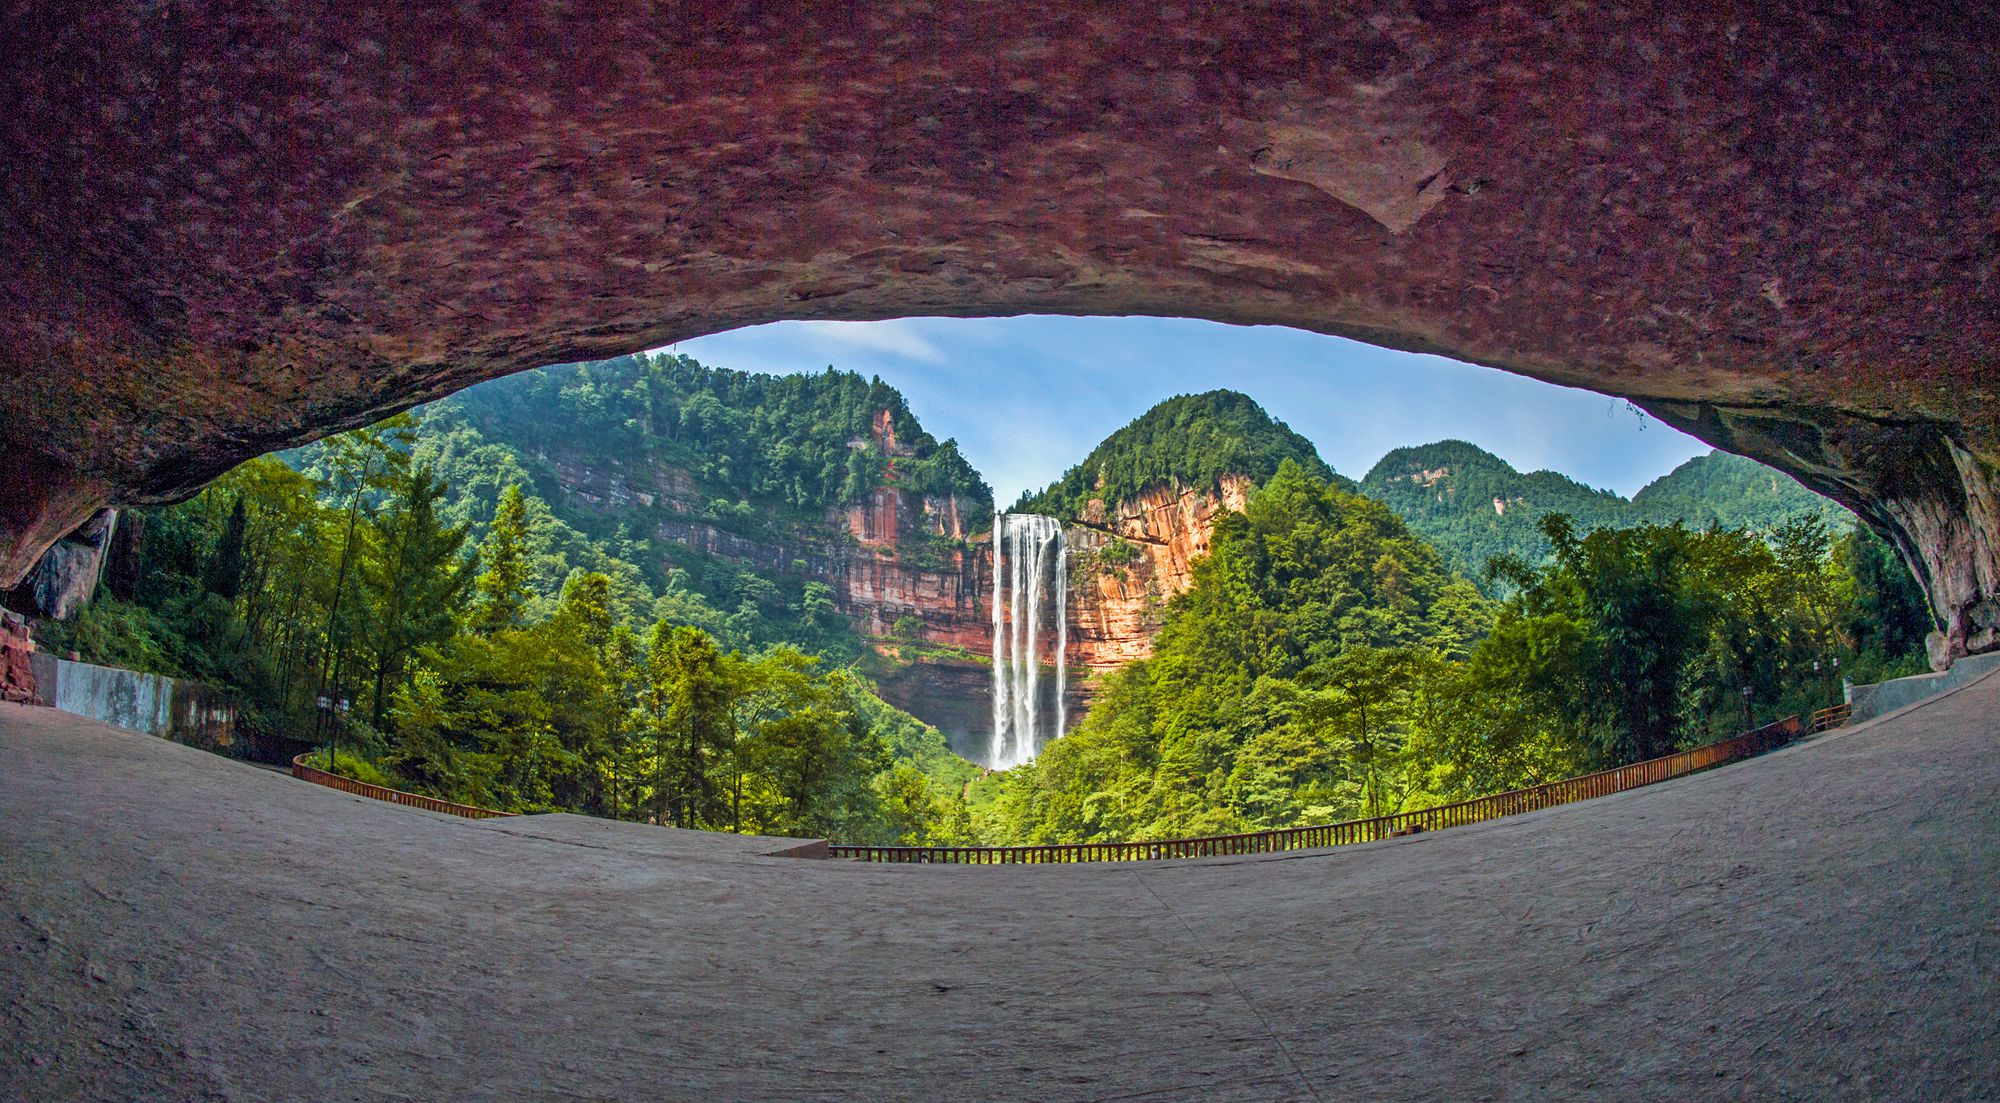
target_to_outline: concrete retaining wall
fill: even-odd
[[[1945,672],[1914,676],[1873,684],[1847,686],[1846,698],[1853,708],[1849,723],[1858,723],[1899,709],[1958,687],[2000,667],[2000,652],[1960,658]]]
[[[58,659],[54,702],[57,709],[120,727],[164,737],[172,730],[170,708],[174,681],[160,676]]]
[[[43,707],[53,707],[54,703],[53,697],[59,660],[53,654],[37,651],[31,657],[31,668],[36,686],[34,699],[31,703]]]
[[[132,730],[239,757],[251,757],[252,750],[237,727],[235,707],[222,692],[209,686],[121,669],[59,659],[38,664],[37,691],[57,709]]]

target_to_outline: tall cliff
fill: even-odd
[[[974,757],[990,723],[990,557],[983,531],[992,522],[991,494],[950,443],[924,432],[898,392],[882,383],[840,373],[777,377],[715,369],[679,357],[636,357],[549,370],[483,385],[434,408],[426,423],[427,449],[468,496],[490,499],[505,482],[528,482],[572,540],[592,541],[635,568],[643,592],[659,595],[659,616],[703,625],[735,647],[790,642],[869,673],[886,700],[946,730],[959,751]],[[480,522],[486,507],[474,503],[467,519]]]
[[[867,432],[846,440],[850,455],[880,462],[879,482],[814,514],[773,508],[717,508],[703,504],[698,476],[684,467],[661,460],[637,465],[614,459],[602,468],[585,465],[565,451],[537,450],[536,457],[550,463],[558,512],[618,522],[628,532],[642,525],[665,569],[691,569],[702,559],[719,560],[740,570],[816,581],[830,587],[835,606],[872,650],[885,658],[954,648],[981,654],[991,643],[985,595],[990,579],[990,552],[972,538],[974,522],[990,524],[991,505],[965,493],[928,493],[913,486],[910,470],[917,458],[914,448],[899,441],[890,410],[871,413]]]
[[[1207,554],[1216,516],[1226,511],[1241,510],[1254,483],[1248,475],[1227,472],[1206,486],[1177,488],[1158,483],[1125,500],[1108,506],[1100,499],[1090,499],[1082,518],[1069,520],[1065,530],[1072,550],[1070,618],[1070,663],[1091,675],[1101,674],[1150,655],[1166,602],[1191,587],[1193,561]]]
[[[1250,490],[1289,460],[1322,477],[1335,478],[1309,443],[1239,392],[1215,391],[1169,398],[1113,433],[1048,488],[1022,497],[1012,511],[1052,516],[1062,522],[1069,551],[1066,590],[1068,705],[1071,719],[1083,715],[1103,675],[1150,655],[1169,600],[1191,587],[1193,563],[1207,553],[1217,516],[1242,507]],[[977,542],[958,567],[958,577],[973,584],[973,601],[937,600],[922,613],[919,639],[877,641],[877,651],[887,662],[875,675],[887,698],[947,730],[963,753],[979,758],[991,739],[992,551],[990,540]],[[1036,651],[1046,671],[1056,663],[1056,632],[1043,631]]]
[[[1105,438],[1080,462],[1047,488],[1021,498],[1015,509],[1056,516],[1065,522],[1073,552],[1070,611],[1071,661],[1087,674],[1100,674],[1149,655],[1166,602],[1191,586],[1191,562],[1206,554],[1215,517],[1224,510],[1241,509],[1248,492],[1289,460],[1321,478],[1336,478],[1311,444],[1243,393],[1219,390],[1167,398]]]
[[[984,757],[992,736],[992,547],[985,536],[938,564],[922,560],[922,534],[880,523],[881,517],[905,517],[910,504],[887,495],[864,511],[871,536],[860,546],[872,553],[847,565],[844,605],[868,634],[875,659],[870,669],[884,698],[945,731],[958,752],[975,760]],[[1247,475],[1227,472],[1205,486],[1177,488],[1161,482],[1119,502],[1090,499],[1080,517],[1061,518],[1069,551],[1066,610],[1069,716],[1079,718],[1094,698],[1099,677],[1150,654],[1168,601],[1192,586],[1192,562],[1207,554],[1217,516],[1242,507],[1255,482]],[[1047,673],[1057,660],[1055,633],[1043,631],[1037,651]],[[864,520],[863,511],[849,511],[851,520]]]

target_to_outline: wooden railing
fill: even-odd
[[[1808,727],[1811,732],[1818,733],[1842,726],[1851,718],[1852,704],[1846,702],[1818,710],[1811,714]]]
[[[292,760],[292,775],[300,779],[360,796],[467,818],[507,817],[515,814],[457,803],[362,782],[306,765],[304,761],[310,755],[299,755]]]
[[[1004,864],[1151,860],[1260,854],[1358,843],[1458,826],[1579,801],[1649,785],[1775,749],[1799,737],[1805,727],[1795,715],[1750,732],[1682,752],[1602,772],[1430,808],[1353,821],[1231,835],[1122,843],[1095,843],[1016,846],[935,846],[929,847],[829,845],[829,857],[895,863]]]

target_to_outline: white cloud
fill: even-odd
[[[920,323],[910,318],[881,321],[806,321],[781,324],[796,331],[792,336],[802,344],[827,343],[865,352],[873,352],[923,364],[942,365],[947,361],[946,352],[918,329]]]

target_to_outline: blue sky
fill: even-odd
[[[835,367],[879,376],[902,391],[925,428],[939,438],[954,437],[1004,504],[1057,478],[1100,440],[1167,396],[1223,388],[1243,391],[1311,441],[1334,469],[1358,480],[1387,450],[1454,437],[1480,445],[1525,471],[1546,468],[1628,496],[1708,446],[1600,394],[1564,388],[1439,357],[1398,352],[1287,328],[1233,326],[1188,319],[1026,316],[982,319],[912,318],[878,322],[780,322],[682,342],[673,348],[714,366],[779,374]]]

